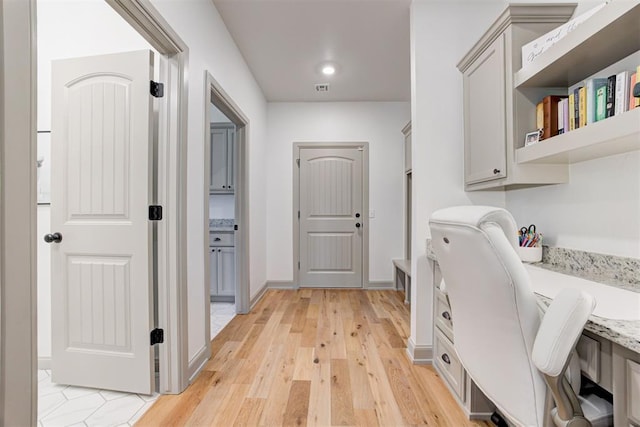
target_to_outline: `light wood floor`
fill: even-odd
[[[487,426],[467,420],[432,367],[412,365],[404,351],[409,333],[409,310],[403,303],[403,294],[391,291],[329,290],[303,290],[295,291],[269,290],[250,314],[238,316],[211,342],[212,358],[198,377],[181,395],[163,395],[136,425],[143,426],[215,425],[220,426],[340,425],[377,426],[425,425],[434,426]]]

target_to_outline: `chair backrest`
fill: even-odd
[[[532,349],[540,323],[540,313],[526,272],[515,250],[517,243],[517,227],[512,216],[504,209],[482,206],[460,206],[437,211],[431,216],[430,223],[433,247],[445,282],[451,306],[456,351],[463,365],[476,384],[494,403],[503,414],[517,425],[542,426],[547,386],[532,361]]]

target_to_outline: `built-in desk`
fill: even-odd
[[[635,285],[618,287],[614,284],[597,282],[554,271],[556,267],[540,263],[525,266],[531,279],[531,284],[543,312],[559,291],[566,287],[575,287],[593,295],[596,300],[596,309],[587,322],[583,335],[577,346],[583,374],[613,395],[615,427],[640,426],[640,293]],[[434,264],[434,365],[457,400],[470,418],[485,418],[490,412],[483,397],[456,357],[453,330],[455,315],[451,310],[445,294],[439,288],[441,277],[435,256],[427,241],[427,255]],[[451,363],[445,365],[440,362],[441,354],[446,354]]]

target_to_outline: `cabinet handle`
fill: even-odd
[[[451,320],[451,316],[449,312],[446,311],[442,313],[442,317],[447,320],[449,321]]]
[[[498,169],[494,169],[493,172],[495,174],[499,174],[501,171]]]
[[[216,241],[221,241],[221,238],[217,237],[213,240]]]
[[[449,357],[448,354],[444,353],[441,357],[444,362],[448,364],[452,363],[451,362]]]

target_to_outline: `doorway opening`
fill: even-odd
[[[204,299],[206,317],[205,334],[205,342],[209,342],[226,324],[236,314],[244,314],[249,312],[249,292],[248,273],[249,269],[248,174],[247,140],[249,120],[213,77],[210,73],[205,72],[205,100],[206,104],[204,168],[205,172],[204,195],[205,240],[204,250],[205,278],[206,282]],[[210,350],[207,345],[207,360]]]
[[[182,227],[185,193],[178,178],[184,171],[184,127],[185,80],[182,63],[186,47],[164,22],[157,22],[159,14],[151,7],[134,1],[125,5],[96,2],[71,5],[67,2],[38,2],[38,106],[37,141],[38,301],[38,384],[40,399],[38,418],[68,423],[69,420],[55,418],[66,412],[64,405],[77,398],[95,403],[91,416],[102,416],[101,422],[109,424],[131,423],[148,408],[157,393],[180,393],[186,386],[186,365],[180,346],[187,336],[180,295],[184,294],[184,238]],[[70,198],[68,185],[57,188],[58,197],[52,201],[67,210],[63,222],[68,224],[84,216],[115,222],[121,217],[142,219],[141,228],[150,228],[149,236],[135,241],[149,241],[148,262],[152,276],[138,281],[128,280],[129,262],[126,255],[117,260],[97,255],[76,262],[66,255],[56,260],[80,273],[90,271],[90,280],[85,276],[78,276],[76,293],[65,280],[67,298],[58,297],[52,290],[52,280],[67,276],[51,276],[52,251],[61,251],[42,242],[42,236],[53,231],[53,205],[49,197],[52,151],[61,150],[60,144],[51,144],[52,116],[60,105],[54,98],[56,84],[52,84],[51,60],[82,65],[86,59],[93,62],[128,54],[133,48],[146,50],[146,74],[142,74],[140,87],[146,87],[143,99],[165,98],[153,101],[149,114],[153,130],[148,139],[150,146],[144,168],[136,161],[137,168],[126,167],[134,149],[127,141],[136,124],[133,120],[119,135],[116,128],[119,120],[117,102],[130,96],[127,89],[119,89],[117,78],[108,77],[104,82],[91,83],[90,78],[74,80],[74,84],[84,85],[84,96],[89,103],[78,102],[82,110],[96,112],[93,123],[84,128],[83,139],[87,142],[77,146],[79,152],[84,152],[86,168],[77,175],[93,178],[91,186]],[[72,332],[60,334],[52,329],[52,314],[58,301],[70,311],[73,294],[85,294],[87,281],[91,297],[77,299],[83,306],[81,317],[82,343],[86,345],[93,341],[95,356],[104,357],[110,344],[115,348],[119,339],[127,346],[137,346],[131,338],[135,333],[146,346],[149,381],[141,388],[126,381],[132,377],[123,372],[103,371],[102,378],[89,380],[90,375],[77,375],[77,380],[58,374],[60,384],[52,383],[51,366],[56,342],[69,341]],[[141,301],[148,310],[150,326],[130,320],[132,311],[143,312],[133,296],[137,291],[135,283],[147,283],[151,293]],[[142,173],[150,184],[140,194],[118,189],[118,185],[141,178]],[[147,204],[163,206],[166,221],[147,225]],[[149,346],[149,334],[153,327],[164,331],[164,345]],[[149,79],[165,84],[164,96],[149,94]],[[112,399],[118,399],[129,410],[108,415]],[[76,371],[93,372],[101,370],[93,361],[76,365]],[[57,159],[74,159],[72,144],[65,143],[64,153],[58,152]],[[129,205],[132,201],[126,194],[135,195],[145,206],[130,212]],[[78,205],[83,214],[74,218],[69,207],[73,197],[80,201]],[[117,169],[118,155],[125,160],[121,175],[112,173]],[[113,327],[109,326],[109,308],[122,306],[122,313],[113,309]],[[123,297],[127,304],[109,304],[111,296]],[[125,395],[118,391],[134,389],[145,395]],[[125,324],[118,332],[116,314],[121,314]],[[108,205],[122,202],[121,209],[116,206],[110,215]],[[132,18],[143,11],[147,13],[143,19]],[[99,68],[96,75],[109,73],[107,69]],[[125,83],[121,87],[136,88],[135,83]],[[73,384],[92,388],[73,388],[64,384]],[[141,124],[143,115],[137,110],[137,121]],[[74,169],[72,165],[64,169],[67,175]],[[128,302],[136,307],[127,313]],[[135,79],[124,72],[123,79]],[[88,181],[80,179],[77,188]],[[82,37],[91,32],[92,38]],[[134,372],[144,370],[141,365]]]

